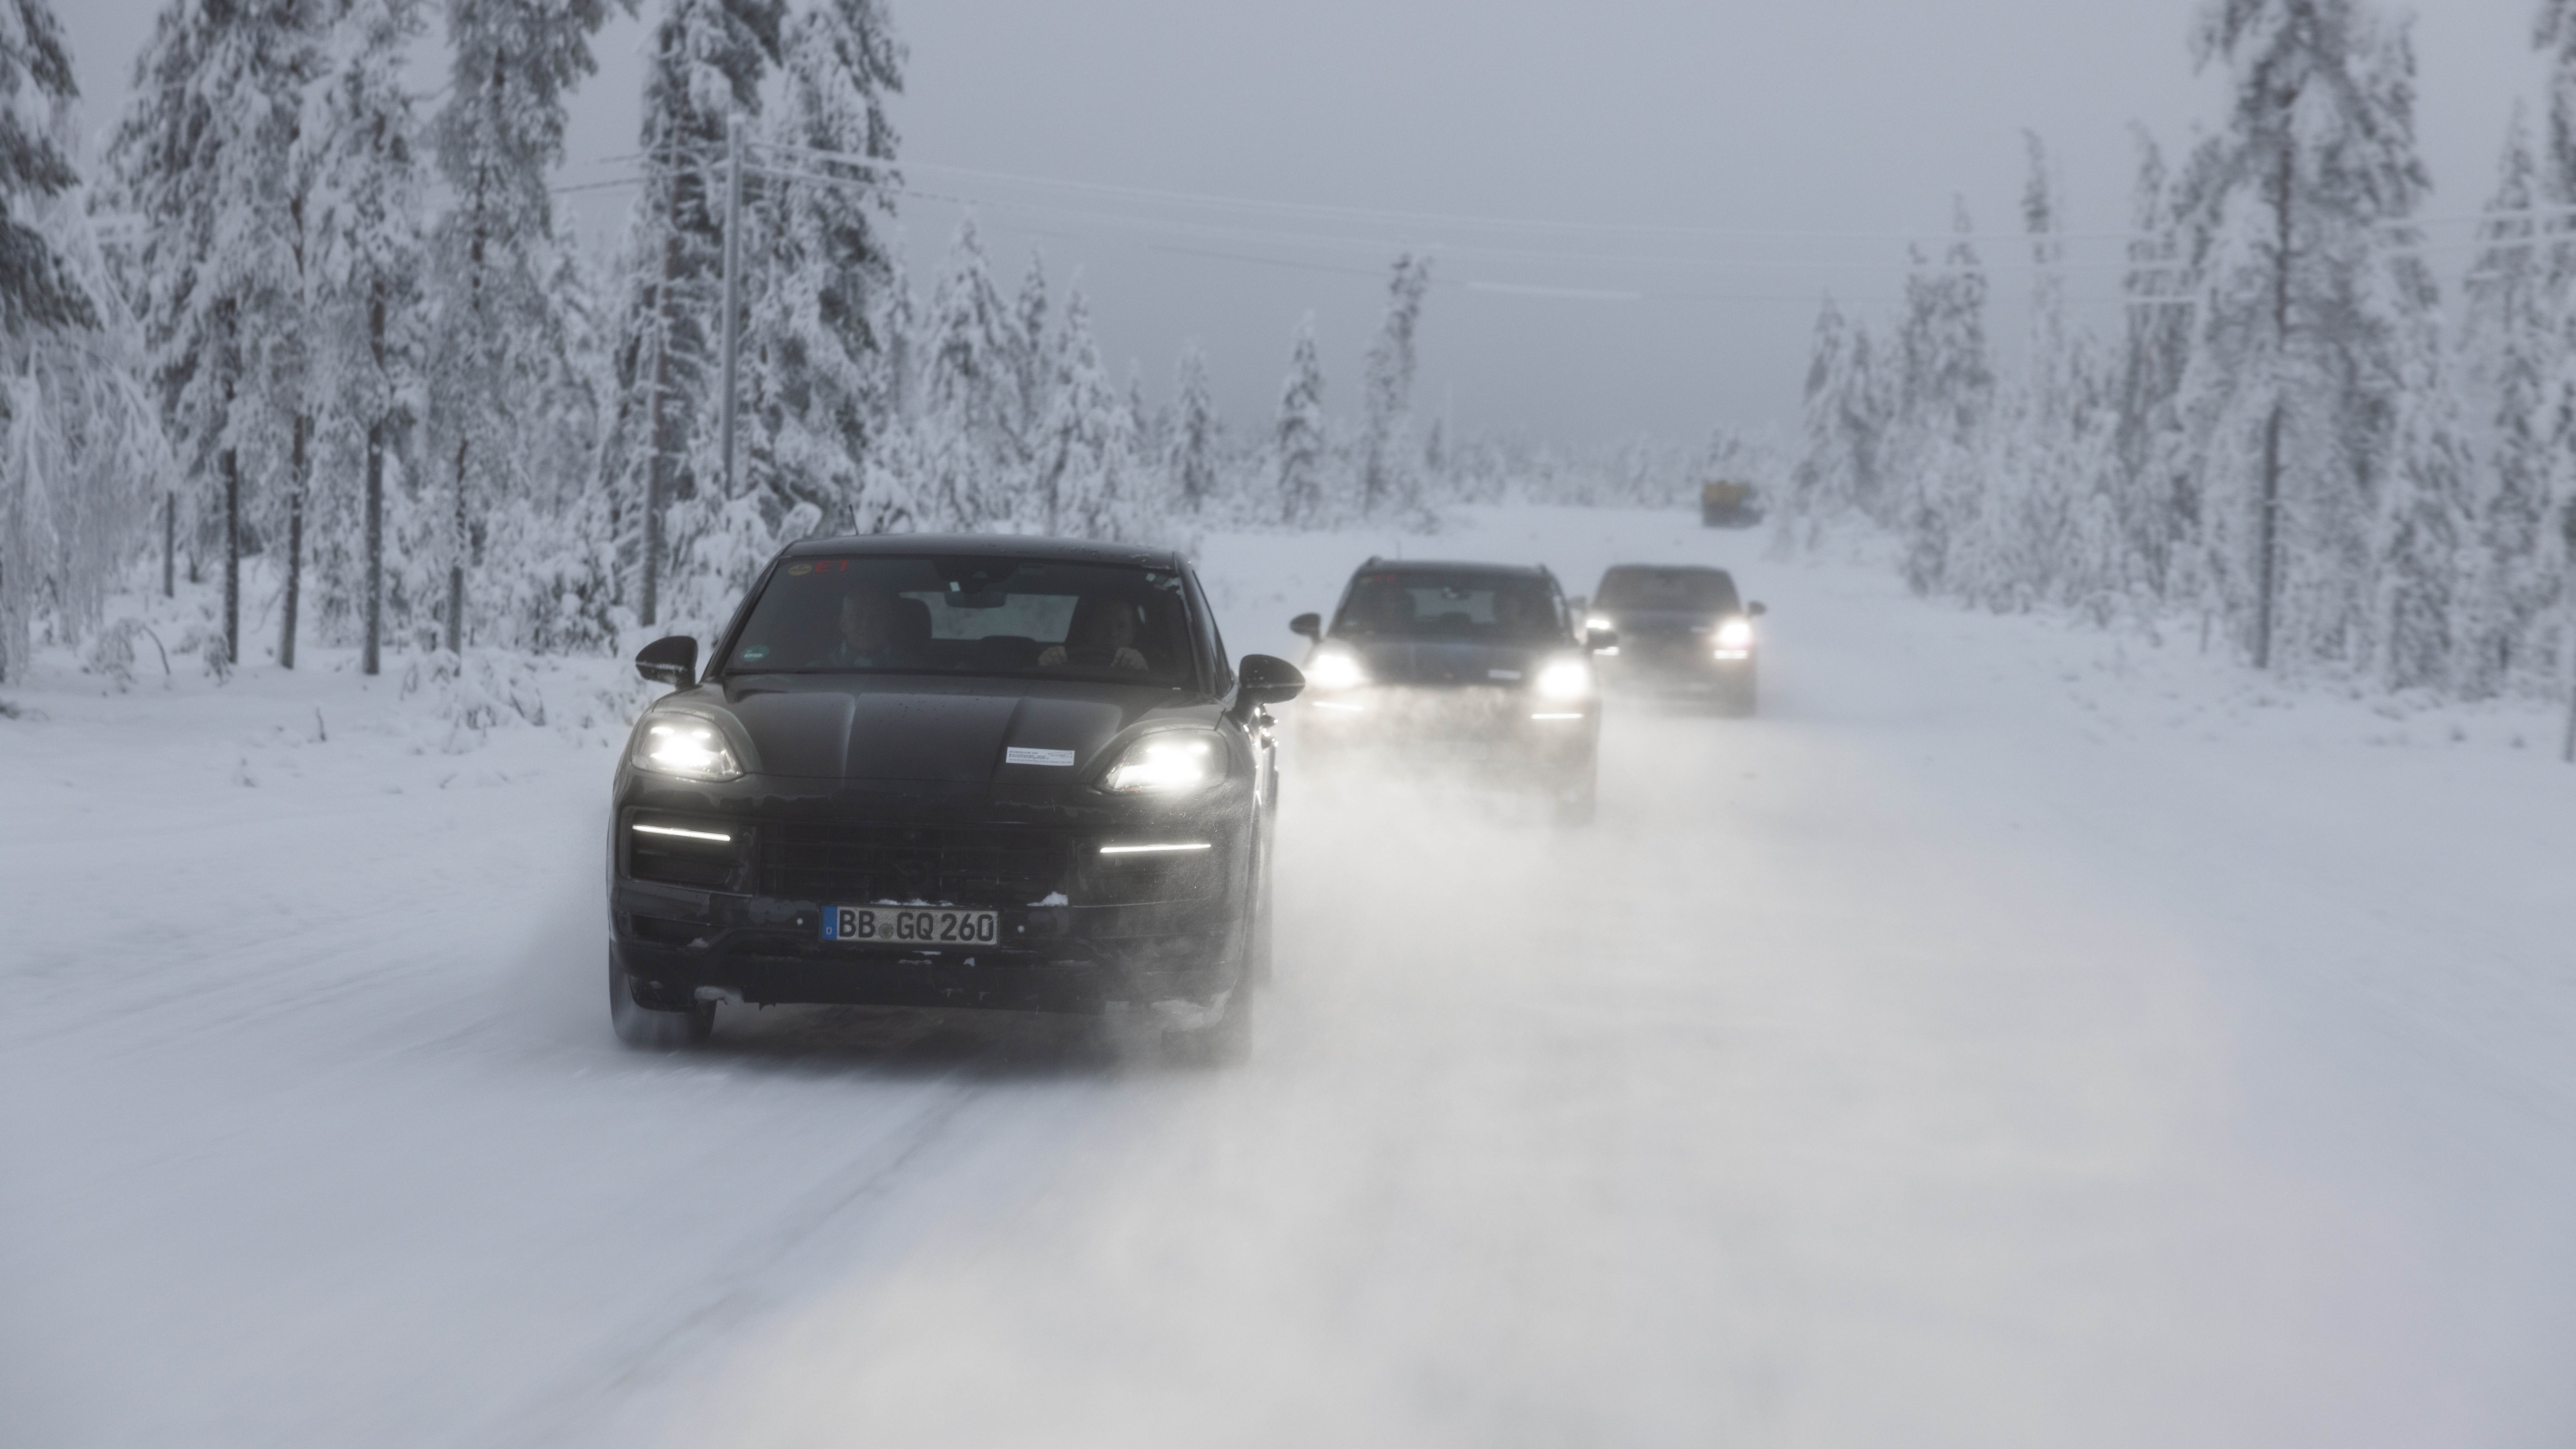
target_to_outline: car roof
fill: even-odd
[[[962,534],[876,534],[870,535],[803,539],[785,548],[784,556],[869,555],[1027,558],[1063,562],[1109,564],[1178,570],[1184,562],[1175,550],[1136,544],[1018,535]]]
[[[1635,563],[1619,563],[1608,566],[1604,574],[1628,571],[1663,573],[1700,573],[1725,576],[1729,573],[1726,569],[1709,565],[1691,564]]]
[[[1530,578],[1553,578],[1542,565],[1525,565],[1475,561],[1453,561],[1418,559],[1390,560],[1373,556],[1355,572],[1372,572],[1479,573]]]

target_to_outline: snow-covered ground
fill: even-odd
[[[1084,1444],[2565,1445],[2576,1430],[2576,786],[2546,709],[2414,710],[2266,687],[2196,649],[1922,605],[1870,570],[1775,566],[1679,513],[1476,512],[1409,553],[1546,560],[1580,593],[1614,557],[1725,561],[1770,606],[1763,716],[1749,721],[1613,713],[1599,827],[1578,835],[1407,790],[1292,791],[1283,830],[1281,964],[1249,1067],[1219,1075],[1157,1068],[1077,1022],[811,1010],[728,1013],[709,1050],[670,1058],[619,1050],[604,1021],[599,843],[612,744],[638,694],[607,661],[536,666],[547,721],[468,731],[326,650],[292,677],[258,664],[222,686],[146,657],[128,692],[70,670],[0,693],[0,905],[0,1443],[53,1446]],[[1288,652],[1290,614],[1326,607],[1358,558],[1397,539],[1216,537],[1203,556],[1234,649]]]

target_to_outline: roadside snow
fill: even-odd
[[[1920,604],[1872,569],[1766,565],[1756,536],[1703,532],[1685,514],[1531,509],[1472,511],[1436,539],[1212,537],[1203,558],[1233,649],[1297,655],[1288,617],[1326,607],[1367,552],[1546,560],[1575,593],[1627,557],[1723,561],[1770,606],[1761,718],[1611,716],[1600,827],[1571,837],[1399,781],[1335,797],[1291,778],[1281,868],[1280,968],[1249,1068],[1219,1075],[1153,1069],[1081,1024],[888,1013],[727,1010],[711,1050],[673,1058],[621,1052],[604,1026],[599,882],[606,774],[641,690],[617,661],[464,661],[366,680],[330,650],[216,680],[136,636],[129,682],[63,657],[0,718],[0,869],[10,924],[0,975],[0,1442],[53,1445],[1590,1443],[2542,1445],[2576,1435],[2576,1151],[2576,772],[2552,760],[2549,710],[2425,708],[2273,687],[2175,637],[2156,640]]]

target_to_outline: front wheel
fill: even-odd
[[[674,1050],[701,1044],[711,1037],[716,1004],[696,1001],[676,1010],[645,1006],[636,1000],[634,981],[621,967],[612,948],[609,963],[610,1008],[612,1025],[620,1041],[633,1049]]]
[[[1247,980],[1231,990],[1215,1020],[1185,1027],[1165,1026],[1162,1036],[1163,1056],[1176,1065],[1201,1068],[1240,1067],[1251,1055],[1253,996]]]

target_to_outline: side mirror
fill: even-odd
[[[690,636],[669,636],[645,646],[635,657],[635,664],[640,676],[648,681],[670,685],[676,689],[688,689],[696,683],[697,641]]]
[[[1595,652],[1614,651],[1618,648],[1620,637],[1615,630],[1601,629],[1586,629],[1584,638],[1586,650]]]
[[[1238,670],[1237,711],[1247,712],[1252,708],[1286,702],[1302,692],[1306,681],[1302,672],[1286,661],[1272,656],[1251,653],[1241,660]]]
[[[1753,601],[1748,604],[1746,610],[1748,617],[1759,617],[1765,615],[1767,611],[1766,605],[1759,601]]]
[[[1310,612],[1296,616],[1289,625],[1292,632],[1314,641],[1320,642],[1322,635],[1322,621],[1319,614]],[[1262,656],[1250,656],[1256,658]]]

